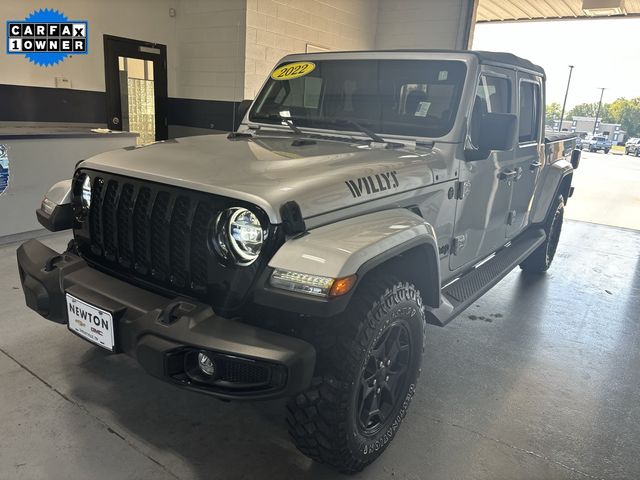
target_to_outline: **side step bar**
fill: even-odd
[[[427,309],[426,313],[428,322],[442,327],[452,320],[467,307],[496,284],[525,259],[540,245],[545,241],[546,235],[544,229],[533,229],[525,232],[511,242],[511,244],[498,251],[493,257],[475,267],[453,282],[447,285],[442,291],[442,305],[436,309]]]

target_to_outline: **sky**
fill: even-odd
[[[600,87],[606,87],[602,103],[609,103],[619,97],[633,98],[640,97],[640,18],[623,18],[619,19],[589,19],[585,20],[482,23],[476,24],[473,45],[473,50],[507,51],[527,59],[543,67],[547,75],[547,103],[557,102],[563,105],[570,65],[574,65],[567,101],[567,110],[577,104],[588,102],[599,102]]]

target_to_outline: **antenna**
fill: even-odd
[[[237,80],[238,74],[237,69],[234,73],[233,90],[233,103],[232,122],[230,134],[235,131],[236,116],[237,105],[236,107],[236,100]],[[235,51],[235,56],[236,62],[239,58],[238,54],[239,52],[240,36],[240,22],[238,22],[237,25],[236,46]]]

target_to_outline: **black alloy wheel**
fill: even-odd
[[[379,432],[391,414],[396,411],[398,403],[404,398],[402,394],[406,391],[407,375],[412,358],[411,339],[411,333],[405,321],[401,320],[387,327],[371,352],[359,379],[359,388],[356,398],[356,409],[359,428],[364,435],[373,435]]]

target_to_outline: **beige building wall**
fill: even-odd
[[[468,44],[468,38],[470,31],[473,27],[473,0],[380,0],[377,18],[375,49],[395,49],[402,48],[425,49],[466,49]]]
[[[253,99],[267,76],[279,59],[288,54],[320,49],[335,50],[362,50],[374,48],[378,8],[378,0],[246,0],[247,16],[244,96],[248,99]]]
[[[65,0],[61,2],[54,2],[39,0],[1,0],[2,23],[6,20],[22,20],[34,10],[42,8],[57,8],[71,20],[87,20],[89,37],[88,42],[89,54],[68,57],[56,65],[45,67],[38,66],[26,60],[23,55],[0,55],[0,83],[5,84],[41,87],[55,87],[55,77],[64,77],[70,80],[73,89],[96,91],[105,91],[103,40],[104,34],[137,39],[167,45],[167,51],[169,96],[175,96],[176,74],[176,54],[174,38],[175,20],[168,15],[171,2],[167,0]],[[2,30],[6,34],[4,24]]]
[[[204,100],[237,101],[253,98],[278,60],[286,54],[322,50],[357,50],[399,48],[462,48],[467,34],[471,0],[65,0],[58,5],[42,0],[2,0],[4,19],[22,19],[34,9],[58,6],[69,18],[89,21],[89,54],[68,58],[56,66],[45,68],[31,64],[20,55],[0,55],[0,83],[54,88],[56,76],[69,78],[73,89],[104,91],[103,33],[167,45],[168,93],[170,97]]]
[[[173,2],[176,10],[175,37],[177,55],[174,59],[176,74],[175,96],[181,98],[208,100],[218,100],[239,101],[244,98],[244,80],[245,66],[244,62],[246,21],[247,17],[246,0],[178,0]]]

